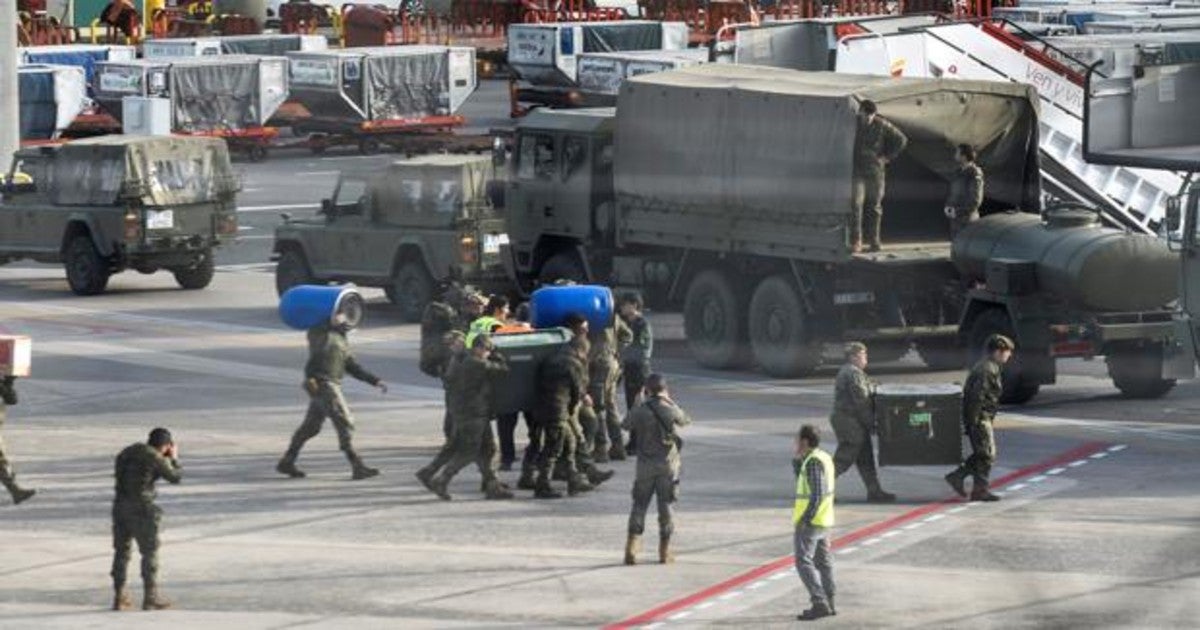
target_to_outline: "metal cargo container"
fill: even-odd
[[[595,93],[616,96],[622,82],[627,78],[655,72],[659,72],[708,63],[708,49],[689,49],[674,51],[631,51],[612,53],[583,53],[577,56],[577,83],[582,90]]]
[[[1084,25],[1084,34],[1134,33],[1152,31],[1179,31],[1200,30],[1200,18],[1174,18],[1172,19],[1144,19],[1121,21],[1093,21]]]
[[[1194,32],[1183,31],[1179,32],[1151,32],[1135,34],[1109,34],[1084,37],[1052,37],[1045,40],[1054,47],[1046,52],[1063,61],[1063,53],[1089,66],[1098,61],[1103,61],[1098,71],[1110,78],[1131,76],[1133,68],[1137,64],[1140,53],[1151,50],[1164,50],[1170,47],[1173,52],[1200,58],[1200,31]]]
[[[962,449],[961,392],[957,386],[946,384],[889,384],[878,386],[874,398],[874,408],[879,437],[879,466],[948,465],[955,465],[961,463]]]
[[[222,54],[222,47],[220,38],[214,37],[202,37],[200,38],[184,38],[150,39],[145,40],[142,45],[142,58],[147,59],[154,59],[213,56]]]
[[[121,100],[126,96],[151,96],[171,99],[172,129],[181,132],[205,132],[261,127],[288,97],[286,58],[223,55],[218,57],[183,58],[118,62],[104,62],[97,65],[95,87],[97,100],[116,116],[121,110]]]
[[[84,68],[85,78],[90,87],[94,80],[94,67],[97,62],[106,61],[131,61],[137,58],[136,47],[121,45],[100,45],[70,44],[65,45],[26,47],[19,49],[19,62],[27,64],[45,64],[75,66]]]
[[[88,106],[87,87],[83,68],[75,66],[25,65],[18,67],[18,81],[20,124],[20,136],[21,140],[54,139]]]
[[[898,211],[884,210],[884,240],[906,231],[915,237],[945,239],[943,208],[947,179],[954,169],[951,146],[966,142],[978,148],[982,167],[988,174],[986,196],[991,203],[1023,208],[1040,208],[1036,91],[1029,85],[983,81],[901,78],[795,71],[743,65],[710,64],[627,79],[618,97],[614,181],[623,242],[841,262],[848,257],[847,223],[852,219],[853,146],[858,127],[857,105],[866,98],[877,103],[880,113],[907,134],[910,144],[890,173],[887,204]]]
[[[520,78],[535,85],[563,87],[574,87],[576,80],[577,65],[576,58],[581,53],[615,52],[639,50],[680,50],[688,47],[688,26],[681,22],[659,22],[635,20],[611,22],[564,22],[549,24],[512,24],[508,30],[508,64]]]
[[[458,111],[477,86],[474,48],[418,45],[287,53],[292,99],[307,108],[314,118],[355,123],[369,121],[451,115]]]
[[[324,35],[316,34],[265,34],[226,36],[220,38],[222,53],[228,54],[272,55],[282,56],[289,52],[304,51],[323,51],[328,49],[328,40]]]

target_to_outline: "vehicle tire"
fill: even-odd
[[[101,294],[105,289],[110,275],[108,264],[100,255],[88,234],[82,233],[72,237],[64,250],[64,266],[68,283],[73,293],[84,296]]]
[[[172,272],[177,282],[182,289],[189,290],[197,290],[206,288],[211,282],[215,272],[213,256],[211,250],[205,252],[199,260],[191,267],[173,269]]]
[[[326,153],[329,145],[327,136],[322,135],[312,135],[308,140],[308,148],[313,155],[322,155]]]
[[[983,357],[985,344],[989,336],[996,333],[1015,338],[1014,330],[1008,314],[1000,308],[990,308],[977,315],[970,329],[969,340],[969,350],[973,359],[977,361]],[[1033,398],[1039,391],[1041,384],[1024,379],[1022,373],[1022,356],[1019,348],[1004,367],[1002,376],[1003,386],[1000,402],[1007,404],[1024,404]]]
[[[420,322],[425,308],[431,300],[434,287],[434,281],[420,261],[408,261],[400,264],[391,280],[391,284],[384,289],[389,300],[399,308],[402,318],[408,322]]]
[[[754,358],[763,371],[774,377],[789,378],[805,375],[821,364],[821,344],[812,342],[809,322],[800,299],[790,280],[786,276],[776,275],[764,279],[754,291],[749,307],[748,320],[748,334]]]
[[[577,283],[584,283],[588,281],[583,265],[574,251],[565,251],[554,254],[544,263],[538,273],[538,282],[542,285],[550,285],[561,279],[570,280]]]
[[[381,145],[377,138],[369,137],[364,137],[359,140],[358,146],[360,154],[365,155],[377,155],[381,150]]]
[[[1175,386],[1176,380],[1162,378],[1163,357],[1161,348],[1151,347],[1123,349],[1111,352],[1105,357],[1109,375],[1114,384],[1125,397],[1144,399],[1158,398],[1164,395]]]
[[[250,162],[257,163],[266,160],[268,156],[268,151],[265,146],[258,144],[252,144],[247,150],[247,156]]]
[[[684,310],[685,332],[690,351],[702,366],[715,369],[731,369],[743,366],[750,352],[748,341],[746,316],[743,310],[746,301],[737,291],[724,273],[716,270],[705,270],[692,279],[685,297]]]
[[[281,255],[275,271],[275,280],[277,292],[280,296],[293,286],[313,283],[313,277],[304,254],[295,249],[287,249]]]
[[[967,351],[956,339],[937,338],[916,341],[916,349],[924,363],[932,370],[939,371],[960,370],[966,368],[967,358]]]

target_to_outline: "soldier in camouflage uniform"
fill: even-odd
[[[6,454],[2,435],[0,435],[0,481],[9,492],[15,505],[23,502],[31,498],[36,494],[36,490],[20,488],[15,479],[15,473]],[[16,378],[12,376],[0,377],[0,430],[2,430],[6,415],[6,405],[15,405],[18,401],[14,383]]]
[[[419,367],[424,374],[440,379],[449,358],[443,341],[446,334],[455,330],[465,332],[469,321],[458,313],[466,303],[468,296],[461,287],[450,281],[440,286],[438,297],[431,301],[423,311],[420,327],[420,350]]]
[[[546,499],[561,498],[561,494],[551,484],[552,474],[559,459],[565,459],[568,473],[568,493],[572,495],[591,490],[592,486],[583,475],[577,472],[575,461],[577,444],[572,426],[572,418],[582,405],[589,405],[586,377],[578,367],[587,357],[590,347],[585,333],[574,336],[559,352],[542,363],[538,370],[538,391],[534,418],[543,431],[543,440],[537,460],[538,475],[535,484],[535,497]]]
[[[157,584],[159,533],[162,511],[153,503],[156,497],[155,484],[160,477],[175,485],[181,481],[178,450],[169,431],[163,428],[157,428],[150,432],[147,443],[136,443],[122,450],[115,460],[115,497],[112,510],[114,555],[111,573],[114,589],[113,610],[126,610],[132,608],[132,602],[125,589],[127,568],[131,553],[132,542],[136,539],[141,557],[141,572],[144,589],[143,610],[169,609],[170,603],[159,595]]]
[[[453,435],[431,464],[417,473],[418,480],[429,490],[444,500],[452,499],[447,489],[450,480],[463,468],[472,462],[476,463],[481,473],[483,490],[488,499],[512,499],[512,492],[499,481],[496,475],[497,463],[497,447],[489,425],[492,414],[492,392],[495,381],[509,371],[505,357],[495,351],[489,334],[480,334],[475,337],[470,351],[453,364],[446,378],[448,403]]]
[[[670,549],[670,539],[673,533],[672,505],[677,499],[681,461],[680,448],[682,444],[676,430],[691,423],[690,417],[670,398],[665,379],[659,374],[652,374],[647,378],[644,401],[628,414],[623,422],[623,428],[638,436],[636,444],[637,470],[632,492],[632,507],[628,522],[628,533],[623,562],[628,565],[636,564],[645,524],[645,515],[651,499],[657,499],[659,533],[659,563],[668,564],[674,559]]]
[[[337,313],[330,324],[313,327],[307,333],[310,356],[305,368],[305,380],[303,386],[311,399],[305,418],[294,434],[287,450],[276,466],[277,472],[295,478],[305,477],[305,473],[296,467],[295,463],[304,444],[319,433],[326,417],[330,419],[337,433],[339,445],[352,466],[352,479],[359,480],[378,476],[379,471],[364,464],[352,445],[354,421],[341,389],[341,381],[346,374],[375,387],[383,393],[387,393],[387,386],[376,376],[361,366],[352,355],[347,337],[349,329],[345,314]]]
[[[601,470],[596,466],[593,454],[596,442],[605,432],[605,426],[594,410],[594,401],[590,393],[585,401],[570,418],[570,424],[576,441],[575,472],[584,476],[592,487],[596,487],[616,474],[610,470]],[[590,380],[589,359],[571,356],[572,368],[577,372],[575,379],[588,384]],[[571,479],[571,471],[567,472],[566,480]]]
[[[416,477],[428,488],[433,475],[448,463],[454,454],[451,447],[453,436],[453,419],[451,413],[451,390],[449,380],[450,375],[466,355],[465,342],[465,334],[457,330],[453,330],[444,335],[443,342],[447,348],[449,359],[443,364],[442,379],[444,394],[444,415],[443,426],[444,442],[442,447],[432,461],[416,473]]]
[[[622,460],[625,456],[622,432],[620,426],[621,417],[617,409],[617,385],[621,377],[620,355],[622,350],[632,342],[633,336],[629,328],[618,315],[607,328],[589,333],[591,346],[588,369],[589,377],[589,393],[593,402],[592,408],[598,424],[593,445],[593,457],[596,462],[605,463],[610,459],[610,450]]]
[[[1002,376],[1003,366],[1011,357],[1015,344],[1006,336],[995,334],[989,337],[985,345],[986,355],[973,366],[963,386],[963,424],[972,448],[972,453],[958,468],[944,477],[959,496],[968,497],[964,485],[965,478],[969,475],[973,477],[973,486],[969,498],[973,501],[998,501],[999,497],[989,491],[989,475],[997,455],[992,424],[998,408],[1002,390]]]
[[[882,203],[885,191],[886,165],[898,157],[907,144],[907,137],[891,123],[878,115],[876,103],[865,99],[860,105],[854,149],[853,206],[854,217],[851,222],[850,240],[853,252],[862,251],[864,236],[871,251],[879,251],[881,247],[880,230],[882,215]]]
[[[839,442],[833,458],[837,477],[856,465],[868,492],[868,501],[875,503],[888,503],[896,501],[895,495],[884,491],[879,483],[871,435],[875,427],[871,383],[864,370],[868,362],[867,348],[863,343],[854,342],[847,344],[845,352],[846,362],[838,372],[835,382],[835,396],[831,424]]]
[[[944,213],[951,222],[951,239],[955,238],[959,231],[980,217],[979,210],[983,200],[984,186],[984,175],[982,169],[976,164],[976,150],[970,144],[961,144],[956,147],[955,157],[958,167],[951,180],[949,194],[945,206]]]

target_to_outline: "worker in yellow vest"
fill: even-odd
[[[836,477],[833,459],[829,453],[819,448],[820,438],[814,426],[806,423],[800,428],[796,443],[796,493],[793,513],[795,564],[799,576],[810,595],[812,606],[798,615],[797,619],[807,621],[837,614],[834,605],[835,586],[830,545],[831,529],[835,522],[834,517],[835,483]]]
[[[475,338],[481,334],[491,335],[497,329],[506,325],[509,314],[509,302],[505,296],[495,295],[490,298],[482,316],[479,317],[470,323],[465,342],[467,348],[471,348]]]

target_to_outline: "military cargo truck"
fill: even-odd
[[[323,200],[319,218],[308,221],[285,216],[285,222],[276,228],[272,259],[277,261],[276,284],[280,295],[293,285],[320,282],[350,282],[384,289],[389,300],[398,306],[404,319],[418,322],[438,280],[456,278],[486,289],[504,290],[510,285],[500,259],[500,247],[508,243],[503,220],[498,213],[504,201],[495,188],[493,162],[490,156],[460,155],[430,155],[397,161],[377,172],[343,172],[330,199]]]
[[[69,287],[79,296],[103,293],[112,274],[130,269],[149,274],[161,269],[170,271],[183,289],[202,289],[210,283],[214,273],[213,250],[237,234],[235,195],[240,187],[223,140],[208,138],[105,136],[58,145],[24,149],[16,153],[0,205],[0,264],[21,259],[64,264]]]
[[[895,360],[914,347],[932,368],[960,369],[988,333],[1005,331],[1017,337],[1023,359],[1007,372],[1007,400],[1023,402],[1054,377],[1055,331],[1092,330],[1098,313],[1115,305],[1057,295],[1070,281],[1051,281],[1020,286],[993,285],[973,266],[952,257],[948,225],[942,213],[956,143],[975,145],[987,177],[984,213],[1031,212],[1012,219],[1028,230],[1041,226],[1037,97],[1032,87],[1015,84],[856,76],[744,66],[709,65],[631,79],[623,85],[616,109],[537,111],[518,124],[508,191],[508,227],[514,279],[526,289],[562,276],[638,290],[654,305],[682,310],[689,349],[702,366],[733,369],[752,361],[775,377],[801,375],[821,364],[823,344],[857,339],[869,342],[875,361]],[[881,252],[853,253],[848,240],[857,109],[867,98],[910,138],[907,150],[888,169]],[[1119,321],[1124,342],[1161,339],[1162,293],[1147,290],[1136,306],[1149,310]],[[1085,270],[1088,282],[1098,282],[1095,269],[1128,263],[1127,250],[1115,245]],[[1077,354],[1103,354],[1111,335],[1088,347],[1072,346]],[[1031,258],[1038,281],[1059,262]],[[1031,236],[1000,230],[999,244]],[[1035,246],[1000,251],[1031,255],[1041,253]],[[1158,388],[1122,388],[1129,393],[1162,394]],[[1094,239],[1121,242],[1124,235],[1106,233]],[[1074,299],[1072,310],[1055,310],[1053,305]],[[1078,247],[1088,252],[1089,237],[1078,236]],[[976,257],[975,245],[954,248]],[[1090,223],[1066,230],[1101,230]],[[1052,217],[1043,229],[1062,227]],[[983,239],[983,222],[973,238]]]

